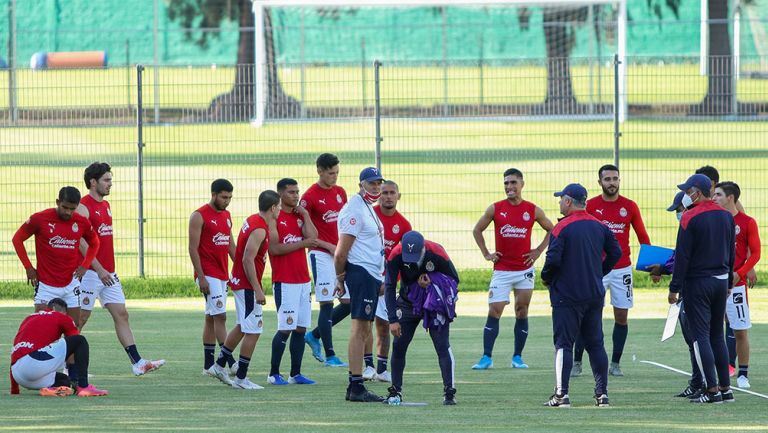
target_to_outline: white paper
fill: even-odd
[[[661,339],[662,342],[667,340],[672,337],[675,333],[679,315],[680,311],[680,304],[678,303],[670,305],[663,333]]]

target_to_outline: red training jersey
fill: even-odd
[[[281,255],[269,255],[270,262],[272,269],[272,281],[281,283],[296,284],[308,283],[310,279],[307,263],[305,248],[300,248],[287,254]],[[303,242],[303,233],[302,229],[304,222],[301,216],[294,212],[289,213],[281,210],[276,223],[277,231],[280,244],[288,244]]]
[[[757,263],[760,259],[761,247],[757,223],[753,218],[739,211],[734,217],[735,227],[735,253],[734,270],[739,276],[742,283],[746,281],[746,275]]]
[[[268,232],[268,223],[258,214],[253,214],[245,220],[238,236],[236,252],[231,278],[228,285],[233,290],[254,290],[247,278],[242,261],[249,237],[255,230],[260,229],[264,230],[265,234],[264,239],[260,245],[254,261],[257,274],[258,283],[261,285],[262,276],[264,272],[269,241]]]
[[[229,280],[228,266],[229,248],[231,237],[231,229],[232,225],[230,213],[226,210],[220,211],[216,210],[208,204],[205,204],[196,211],[203,217],[203,222],[198,249],[202,269],[205,275],[211,277],[221,280]],[[200,277],[195,275],[196,278]]]
[[[336,245],[338,242],[338,232],[337,225],[338,215],[343,206],[347,203],[347,196],[345,191],[342,187],[335,185],[327,189],[323,188],[316,183],[307,189],[301,198],[300,205],[307,210],[313,223],[317,229],[318,233],[318,239]],[[320,247],[312,249],[326,252],[328,251]]]
[[[98,236],[100,241],[99,248],[96,258],[101,265],[110,273],[115,273],[115,263],[113,233],[113,222],[111,209],[108,201],[104,200],[98,201],[89,194],[81,199],[80,204],[86,207],[89,213],[88,220]]]
[[[90,223],[84,216],[74,213],[70,219],[65,221],[58,217],[57,210],[52,208],[33,214],[19,229],[14,237],[14,243],[18,254],[25,266],[30,265],[29,260],[19,249],[17,244],[20,240],[23,247],[22,238],[27,239],[34,234],[37,259],[37,272],[39,281],[53,287],[64,287],[70,284],[73,278],[73,274],[80,265],[89,269],[92,260],[98,252],[99,240]],[[82,237],[89,243],[88,256],[84,259],[80,259],[79,248],[79,242]]]
[[[531,251],[531,233],[535,220],[535,212],[536,206],[532,203],[524,200],[517,205],[513,205],[508,199],[494,203],[495,250],[502,255],[494,265],[494,270],[505,271],[522,271],[530,268],[523,255]]]
[[[633,201],[620,195],[615,201],[605,201],[601,194],[587,201],[586,211],[607,226],[613,233],[619,243],[622,253],[621,257],[614,267],[614,269],[618,269],[627,267],[631,265],[631,253],[629,245],[630,236],[629,231],[630,224],[634,230],[640,244],[650,244],[651,242],[645,227],[637,204]]]
[[[381,221],[384,228],[384,241],[385,257],[389,257],[392,251],[400,242],[403,235],[412,230],[411,223],[397,211],[391,216],[384,215],[379,205],[374,207],[374,211]]]
[[[22,321],[16,336],[14,342],[11,352],[11,365],[15,364],[17,360],[32,352],[36,351],[53,343],[60,339],[62,335],[68,336],[80,334],[72,318],[65,314],[54,311],[41,311],[30,315]]]

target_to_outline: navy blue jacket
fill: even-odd
[[[679,293],[685,290],[687,280],[727,275],[730,288],[735,255],[735,224],[732,214],[709,200],[697,204],[684,213],[678,231],[675,253],[674,273],[669,287],[671,292]]]
[[[610,272],[622,255],[621,249],[612,232],[603,224],[585,211],[579,210],[572,213],[559,221],[551,233],[545,263],[541,273],[542,280],[549,286],[550,300],[553,307],[586,303],[605,299],[605,289],[602,282],[603,276]]]

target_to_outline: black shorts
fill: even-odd
[[[346,272],[345,283],[350,296],[350,310],[352,319],[366,320],[372,322],[375,316],[380,288],[383,282],[378,280],[369,274],[363,267],[349,263],[347,263],[345,271]]]

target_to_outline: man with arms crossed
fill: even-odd
[[[525,184],[522,172],[512,167],[504,172],[503,179],[506,199],[490,205],[473,229],[473,237],[485,259],[494,263],[494,269],[489,291],[489,311],[483,334],[484,353],[480,361],[471,369],[488,369],[493,367],[492,352],[495,341],[499,333],[499,322],[505,306],[510,303],[509,299],[510,291],[514,290],[515,310],[516,320],[514,330],[515,337],[514,352],[511,364],[513,368],[528,368],[521,357],[528,334],[528,310],[534,286],[535,272],[533,264],[544,250],[549,241],[549,233],[552,229],[553,225],[542,209],[530,202],[523,200],[522,191]],[[536,249],[531,249],[531,232],[535,221],[547,234]],[[496,251],[492,253],[486,247],[483,231],[492,223],[494,223],[495,246]]]
[[[310,249],[309,257],[315,285],[315,296],[320,305],[317,328],[305,334],[305,340],[312,350],[313,357],[331,367],[344,367],[348,365],[337,357],[333,347],[332,336],[332,327],[350,314],[349,298],[347,294],[340,298],[340,304],[333,308],[335,280],[333,259],[338,240],[337,220],[339,212],[348,200],[345,190],[336,184],[339,172],[339,158],[332,154],[324,153],[317,158],[316,165],[319,178],[302,196],[300,206],[307,210],[318,232],[317,246]],[[321,340],[325,355],[321,352]]]
[[[110,204],[105,198],[110,192],[112,185],[112,176],[110,164],[94,162],[84,170],[84,181],[89,192],[80,202],[76,212],[88,219],[99,237],[100,245],[96,258],[92,261],[81,282],[80,289],[81,309],[79,327],[82,331],[89,318],[97,299],[111,314],[118,339],[126,352],[132,365],[133,374],[139,376],[157,369],[165,364],[165,360],[154,361],[143,359],[139,354],[129,322],[122,285],[116,274],[113,237],[113,219]],[[86,254],[88,247],[87,241],[81,240],[79,248],[82,254]]]

